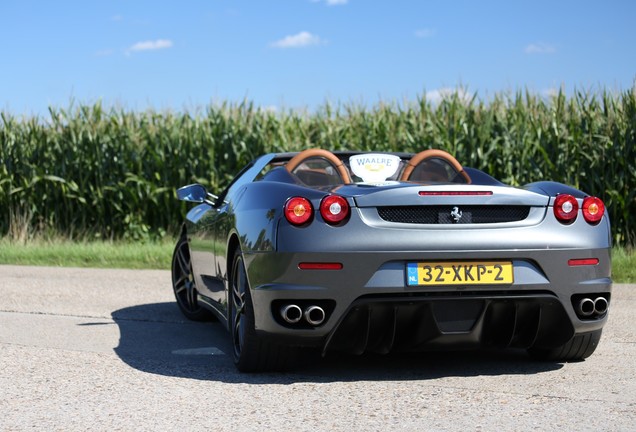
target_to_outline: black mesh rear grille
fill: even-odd
[[[523,220],[527,218],[530,210],[530,206],[465,205],[467,206],[389,206],[377,208],[379,216],[385,221],[399,223],[426,224],[480,224],[514,222]]]

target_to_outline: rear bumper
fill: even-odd
[[[246,254],[246,259],[255,308],[255,329],[264,336],[278,338],[292,345],[321,347],[326,350],[343,350],[356,353],[367,351],[378,352],[481,347],[554,347],[566,342],[575,334],[601,329],[607,320],[607,313],[588,319],[577,316],[575,300],[582,295],[596,296],[601,295],[611,301],[610,248],[588,250],[568,249],[561,250],[417,252],[273,253]],[[514,283],[510,285],[414,287],[406,286],[406,263],[424,260],[512,260],[514,268]],[[320,326],[291,325],[280,318],[280,307],[285,304],[297,304],[303,308],[315,304],[325,307],[326,320]],[[300,270],[297,265],[302,262],[337,262],[343,265],[341,270]],[[568,259],[598,257],[599,265],[568,267]]]

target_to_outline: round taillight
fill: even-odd
[[[291,197],[286,203],[284,209],[285,216],[288,222],[297,226],[305,224],[310,221],[313,215],[313,207],[308,199],[300,197]]]
[[[574,222],[577,216],[579,206],[577,200],[572,196],[568,194],[560,194],[556,197],[553,208],[555,217],[562,223],[568,224]]]
[[[604,214],[605,210],[605,206],[601,199],[594,197],[588,197],[583,200],[582,210],[584,218],[587,222],[591,224],[595,224],[599,222],[602,218]]]
[[[326,222],[330,224],[337,224],[342,222],[349,216],[350,208],[348,203],[345,198],[337,195],[330,195],[323,198],[320,205],[320,211],[321,215]]]

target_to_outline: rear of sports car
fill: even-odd
[[[591,355],[597,345],[611,305],[610,248],[609,222],[600,199],[572,193],[543,193],[539,187],[526,190],[496,185],[419,185],[402,181],[383,184],[352,184],[303,196],[289,197],[276,228],[275,252],[246,254],[247,271],[254,304],[254,325],[259,336],[290,346],[313,346],[325,351],[340,350],[354,353],[483,348],[524,348],[537,357],[555,360],[579,360]]]

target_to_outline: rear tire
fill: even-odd
[[[529,355],[537,360],[561,362],[578,361],[583,360],[592,355],[597,347],[601,337],[602,329],[590,332],[576,335],[569,341],[560,347],[550,349],[532,348],[528,350]]]
[[[233,359],[238,371],[245,372],[282,371],[290,368],[294,362],[297,350],[290,347],[276,344],[261,337],[255,332],[254,309],[250,289],[241,252],[237,250],[234,256],[231,275],[229,310],[229,321],[233,350]]]
[[[202,307],[198,302],[197,291],[192,268],[189,246],[186,237],[182,234],[177,243],[173,254],[172,263],[172,281],[173,291],[179,308],[185,317],[194,321],[208,321],[214,319],[214,315],[208,310]]]

